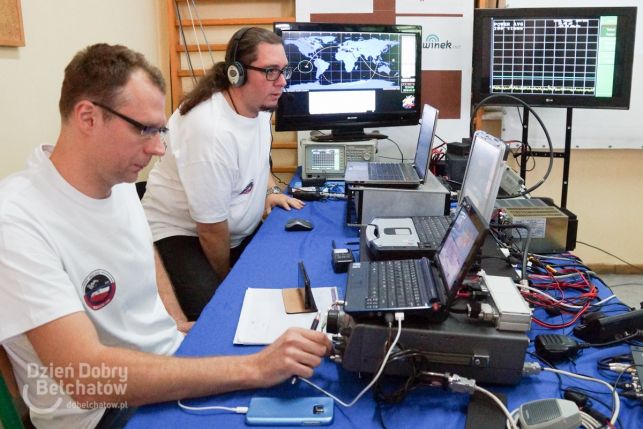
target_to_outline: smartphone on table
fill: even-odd
[[[297,426],[328,425],[332,423],[334,416],[334,404],[332,398],[319,396],[319,397],[280,398],[274,397],[255,397],[251,399],[248,411],[246,415],[246,421],[247,425],[266,426]]]

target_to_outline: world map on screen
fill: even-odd
[[[399,35],[374,33],[351,33],[293,32],[283,36],[287,57],[294,70],[288,86],[290,90],[304,89],[308,90],[322,86],[326,89],[333,87],[346,89],[351,87],[368,88],[385,88],[400,87],[400,44]]]

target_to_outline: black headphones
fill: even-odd
[[[226,72],[229,83],[234,87],[241,87],[245,82],[246,76],[243,64],[237,61],[237,52],[239,43],[245,34],[251,27],[245,27],[237,31],[231,42],[232,43],[231,58],[226,61]]]

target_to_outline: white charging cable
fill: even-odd
[[[404,318],[404,313],[397,312],[399,313],[395,313],[395,319],[398,323],[397,333],[394,340],[388,350],[377,373],[372,380],[351,402],[347,403],[341,400],[329,392],[318,386],[311,381],[304,378],[299,377],[299,379],[331,398],[344,407],[351,407],[375,384],[381,375],[388,361],[389,357],[400,338],[402,327],[402,322]]]
[[[182,403],[181,400],[178,400],[177,403],[180,408],[187,411],[224,411],[239,414],[246,414],[248,411],[248,407],[240,406],[235,407],[215,406],[201,406],[197,407],[193,406],[189,406]]]

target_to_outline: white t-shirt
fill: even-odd
[[[90,318],[103,344],[165,355],[174,353],[184,338],[164,307],[157,291],[151,234],[133,184],[116,185],[107,199],[93,199],[79,192],[62,178],[49,159],[50,145],[36,149],[27,169],[0,181],[0,342],[7,350],[21,394],[30,409],[32,420],[37,427],[60,428],[95,427],[106,408],[80,409],[52,380],[61,369],[43,366],[25,334],[29,330],[75,312],[83,312]],[[126,368],[115,374],[113,389],[127,382]],[[76,374],[66,374],[83,379],[88,376],[87,365]],[[78,385],[67,385],[67,392],[71,392]]]
[[[168,123],[169,132],[166,155],[156,163],[149,175],[143,204],[155,241],[175,235],[197,236],[196,223],[216,223],[228,220],[231,247],[237,247],[244,238],[251,234],[260,222],[264,208],[269,171],[269,157],[271,137],[270,113],[260,112],[257,118],[249,118],[239,115],[229,106],[222,93],[217,92],[208,100],[202,102],[185,115],[175,111]]]

